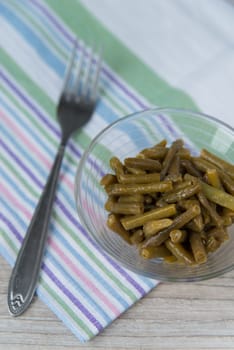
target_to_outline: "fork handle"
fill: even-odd
[[[17,257],[10,279],[8,289],[8,305],[9,311],[12,316],[19,316],[28,308],[33,298],[36,288],[41,266],[45,245],[47,239],[48,227],[51,215],[52,209],[58,177],[64,153],[65,143],[62,142],[59,147],[55,160],[46,184],[33,216],[22,245]]]

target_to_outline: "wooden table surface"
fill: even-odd
[[[18,318],[12,318],[8,313],[6,302],[8,280],[10,275],[10,266],[0,257],[0,349],[14,350],[43,349],[67,349],[84,349],[88,350],[101,349],[121,350],[126,349],[188,349],[219,349],[234,349],[234,271],[230,272],[219,278],[192,284],[161,284],[113,323],[101,334],[86,344],[81,344],[75,337],[40,300],[36,299],[26,313]]]

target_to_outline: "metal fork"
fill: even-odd
[[[46,243],[49,223],[57,185],[59,173],[66,145],[72,133],[89,121],[93,113],[98,96],[98,85],[101,67],[101,56],[99,55],[96,60],[93,49],[86,65],[84,65],[85,55],[84,50],[82,50],[76,75],[73,80],[72,77],[77,49],[77,40],[76,40],[66,74],[62,91],[57,108],[57,115],[62,131],[62,135],[61,140],[56,157],[46,184],[19,252],[10,279],[8,289],[8,305],[9,311],[12,316],[19,316],[28,308],[33,298],[36,288],[42,262],[44,250]]]

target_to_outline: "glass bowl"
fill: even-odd
[[[234,265],[234,224],[229,229],[230,239],[225,243],[214,253],[208,256],[207,262],[199,266],[193,267],[165,263],[162,259],[147,260],[140,257],[136,248],[129,245],[107,227],[106,223],[108,212],[103,208],[107,197],[105,192],[99,183],[104,174],[112,172],[109,165],[109,161],[112,156],[116,156],[122,160],[127,157],[134,157],[140,150],[152,146],[163,139],[167,139],[169,145],[175,139],[182,138],[187,146],[194,155],[198,154],[201,148],[205,148],[230,162],[234,161],[234,129],[218,120],[207,115],[187,110],[164,108],[143,111],[127,116],[116,121],[97,135],[83,155],[77,171],[75,183],[75,198],[78,212],[81,222],[98,246],[121,265],[134,272],[151,278],[163,281],[195,281],[213,278],[231,270]]]

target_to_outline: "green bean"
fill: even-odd
[[[193,157],[192,160],[192,162],[196,169],[197,169],[202,172],[206,172],[208,170],[212,169],[216,169],[215,165],[214,165],[208,161],[204,159],[203,159],[200,157]]]
[[[155,234],[161,230],[171,225],[173,221],[171,219],[167,219],[167,218],[165,219],[151,220],[147,222],[143,225],[143,229],[145,236],[146,237],[147,237],[151,236]]]
[[[199,183],[196,183],[196,184],[177,190],[176,190],[173,192],[168,193],[163,196],[164,201],[168,203],[174,203],[180,201],[181,199],[185,199],[189,198],[198,193],[201,189],[201,187]]]
[[[166,218],[170,217],[176,214],[176,207],[173,203],[162,208],[156,208],[144,213],[140,215],[131,216],[122,218],[121,222],[124,228],[127,230],[131,229],[144,225],[147,221],[155,219],[159,219]]]
[[[107,175],[103,176],[100,182],[100,183],[102,186],[106,186],[114,183],[117,183],[117,177],[115,175],[111,174],[105,174]]]
[[[110,201],[107,201],[105,205],[105,209],[115,214],[116,214],[135,215],[143,213],[144,209],[143,203],[122,203]]]
[[[183,189],[192,185],[194,183],[190,180],[183,180],[182,182],[174,184],[172,192],[173,191]]]
[[[117,176],[117,178],[119,174],[123,174],[124,173],[124,169],[123,165],[120,160],[116,157],[112,157],[110,160],[110,167],[111,167],[114,172],[115,170],[115,172]]]
[[[113,231],[123,238],[127,243],[132,244],[130,237],[130,236],[129,232],[124,229],[120,221],[118,216],[114,214],[109,214],[109,215],[107,219],[107,226]]]
[[[203,230],[204,226],[203,218],[201,212],[200,214],[195,217],[195,218],[191,220],[191,222],[187,224],[187,228],[191,229],[192,230],[197,232],[201,232]],[[183,208],[183,209],[187,209],[193,205],[196,204],[196,205],[200,205],[198,200],[194,199],[189,199],[187,200],[182,200],[178,202],[179,206]]]
[[[207,210],[203,207],[202,213],[203,223],[204,221],[204,226],[208,226],[211,222],[211,218]]]
[[[200,157],[196,158],[193,158],[193,162],[194,164],[197,168],[198,169],[206,173],[209,181],[209,174],[216,171],[219,177],[219,178],[229,193],[233,195],[234,193],[234,181],[228,173],[226,173],[226,170],[220,169],[214,164],[213,164],[207,160]],[[213,187],[217,187],[218,189],[217,184]],[[222,186],[218,185],[220,186],[220,189],[222,189]]]
[[[215,169],[207,169],[206,173],[208,181],[209,184],[214,187],[219,189],[223,190],[223,189],[219,176],[218,171]]]
[[[121,203],[143,203],[144,201],[144,196],[141,194],[136,194],[132,195],[127,195],[121,196],[118,198],[118,202]]]
[[[213,237],[220,242],[224,242],[225,241],[229,238],[226,228],[223,227],[219,228],[216,227],[216,228],[211,229],[207,231],[207,238]]]
[[[222,218],[220,216],[217,212],[212,206],[209,202],[204,193],[202,191],[198,193],[197,196],[202,206],[205,207],[208,212],[210,216],[214,221],[218,227],[221,227],[223,224]]]
[[[225,187],[226,191],[232,195],[234,195],[234,182],[230,176],[226,173],[222,171],[219,171],[220,177],[221,180],[224,187]]]
[[[161,181],[159,182],[152,183],[146,184],[115,184],[107,186],[106,185],[106,190],[109,195],[123,195],[142,194],[146,194],[158,192],[167,192],[171,190],[172,188],[172,183],[169,181]]]
[[[162,165],[161,176],[161,180],[163,180],[167,174],[175,155],[177,151],[183,147],[183,141],[181,140],[178,140],[174,141],[169,149],[165,158]]]
[[[172,242],[175,243],[181,243],[185,241],[187,237],[187,231],[185,230],[175,229],[171,231],[170,230],[169,236]]]
[[[142,229],[138,229],[132,233],[130,237],[130,239],[132,243],[132,244],[139,245],[139,243],[141,243],[144,239],[144,234]]]
[[[167,257],[171,255],[171,252],[164,246],[166,245],[163,245],[159,247],[149,247],[140,249],[140,254],[143,258],[147,259],[162,258]]]
[[[119,182],[125,184],[133,184],[144,183],[148,183],[159,182],[160,180],[160,174],[158,173],[151,173],[149,174],[141,174],[137,175],[129,174],[120,174],[118,178]]]
[[[229,216],[222,216],[223,224],[225,226],[231,226],[232,224],[232,218]]]
[[[145,174],[146,174],[146,171],[141,169],[136,168],[126,167],[127,174],[128,173],[136,175]]]
[[[231,195],[221,190],[204,183],[205,182],[201,182],[202,188],[203,193],[204,193],[208,200],[217,204],[223,207],[231,209],[233,212],[234,210],[234,196]]]
[[[134,157],[136,158],[126,158],[124,162],[124,164],[128,167],[135,168],[139,168],[145,170],[156,171],[156,172],[161,170],[161,164],[158,160],[150,159],[142,159],[138,158]]]
[[[153,159],[163,159],[167,153],[167,148],[163,147],[154,147],[152,148],[148,148],[141,151],[140,154],[144,156],[144,158]]]
[[[163,139],[163,140],[153,146],[153,148],[162,147],[166,147],[167,144],[167,140]]]
[[[222,215],[225,216],[231,216],[229,217],[234,218],[234,210],[229,209],[227,208],[223,208]]]
[[[216,166],[222,170],[224,170],[234,181],[234,165],[228,162],[205,149],[202,149],[201,152],[201,157],[206,160],[212,163]]]
[[[169,237],[170,232],[175,229],[180,229],[190,221],[196,216],[200,214],[200,207],[199,205],[195,205],[193,206],[192,206],[187,210],[181,214],[174,218],[173,223],[168,227],[158,232],[157,235],[147,238],[143,243],[143,247],[145,247],[153,245],[158,246],[165,242]],[[159,208],[162,209],[164,208]]]
[[[191,155],[189,149],[183,147],[177,151],[177,155],[179,156],[181,160],[185,159],[189,159],[187,160],[191,159]]]
[[[180,172],[180,157],[176,155],[175,155],[174,159],[173,159],[171,164],[168,170],[168,175],[165,176],[165,180],[171,180],[172,182],[179,183],[177,182],[181,183],[182,181],[182,174]]]
[[[222,190],[216,188],[207,184],[199,179],[201,186],[202,191],[207,198],[209,200],[223,207],[228,208],[232,210],[234,210],[234,196],[231,195]],[[185,180],[197,181],[197,179],[189,174],[185,174],[184,177]]]
[[[181,165],[186,169],[187,173],[188,173],[194,176],[199,178],[200,177],[202,176],[201,172],[195,167],[194,167],[193,163],[189,160],[187,159],[183,159],[185,160],[181,160]]]
[[[173,243],[169,238],[165,243],[165,244],[168,249],[178,260],[182,260],[185,264],[190,265],[194,264],[194,260],[190,252],[189,252],[179,243]]]
[[[196,263],[201,264],[206,262],[207,260],[207,256],[206,252],[205,247],[203,244],[200,234],[195,232],[192,232],[190,235],[189,239],[193,255],[196,262]]]
[[[206,249],[208,253],[213,252],[214,252],[220,247],[221,243],[221,242],[216,239],[216,238],[212,236],[208,238],[206,244]]]

